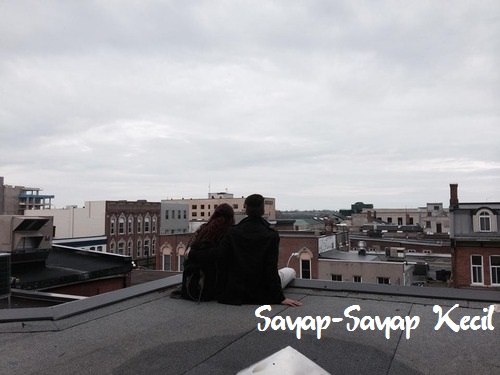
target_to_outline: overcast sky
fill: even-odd
[[[309,1],[158,1],[148,0],[44,1],[0,0],[0,176],[5,176],[5,184],[41,187],[44,194],[54,194],[57,209],[70,204],[81,206],[88,200],[205,198],[209,192],[227,191],[239,197],[257,192],[276,199],[277,209],[343,209],[360,200],[380,208],[419,207],[431,202],[449,203],[449,183],[459,183],[459,201],[500,201],[500,1]]]

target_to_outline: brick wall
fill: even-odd
[[[500,247],[488,247],[466,246],[456,246],[452,254],[453,280],[454,287],[481,288],[481,285],[471,285],[472,281],[471,274],[471,255],[483,255],[483,276],[484,288],[492,289],[491,288],[490,256],[495,255],[500,256]],[[492,288],[500,290],[500,286]]]

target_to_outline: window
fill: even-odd
[[[205,217],[205,212],[201,212],[201,217]]]
[[[389,285],[390,283],[390,278],[386,277],[377,277],[377,283],[380,284],[385,284]]]
[[[332,281],[342,282],[342,275],[334,274],[331,275]]]
[[[178,271],[182,272],[184,269],[184,264],[185,256],[183,255],[178,255]]]
[[[178,214],[177,218],[180,219],[181,219],[181,210],[178,210]]]
[[[163,257],[163,270],[166,271],[171,271],[171,255],[169,254],[165,254]]]
[[[479,218],[479,227],[480,231],[488,232],[491,231],[491,221],[490,214],[487,212],[484,211],[480,213]]]
[[[110,251],[108,252],[113,253],[115,252],[115,244],[116,243],[112,242],[110,244]]]
[[[137,218],[137,233],[141,233],[142,231],[142,220],[139,216],[139,218]]]
[[[310,279],[311,277],[311,267],[310,260],[308,259],[301,259],[300,265],[301,270],[300,271],[302,280],[303,279]]]
[[[132,252],[132,242],[133,244],[132,240],[129,240],[127,246],[127,255],[130,256],[131,256]]]
[[[142,253],[142,242],[143,241],[139,240],[137,242],[137,258],[141,258],[142,254],[141,251]]]
[[[361,283],[362,281],[362,277],[360,276],[353,276],[353,282],[357,283]]]
[[[192,215],[193,217],[197,217],[197,212],[193,212]]]
[[[440,210],[440,206],[438,205],[434,205],[434,209],[435,211],[439,211]]]
[[[392,218],[390,217],[387,218],[387,223],[392,224]]]
[[[102,246],[97,246],[97,251],[98,251],[102,252],[103,248]]]
[[[115,234],[116,226],[116,221],[115,217],[112,217],[110,221],[110,234],[113,235]]]
[[[471,272],[472,284],[483,284],[483,269],[482,256],[478,255],[472,255],[471,258]]]
[[[425,228],[431,228],[431,221],[426,221],[425,224]]]
[[[197,205],[192,205],[192,209],[195,210],[193,209],[197,209]]]
[[[169,217],[169,210],[166,210],[165,213],[165,219],[167,219],[168,221]]]
[[[133,218],[131,217],[129,217],[128,222],[128,234],[132,234],[133,232]]]
[[[187,219],[187,212],[185,209],[183,212],[183,218],[186,219]]]
[[[203,203],[200,207],[201,209],[205,209],[205,205]]]
[[[157,218],[155,215],[152,220],[152,232],[155,233],[157,232]]]
[[[402,217],[398,217],[397,219],[398,223],[398,225],[403,225],[403,218]]]
[[[123,255],[124,253],[125,243],[122,241],[121,240],[118,244],[118,254]]]
[[[124,234],[125,232],[125,219],[124,217],[120,217],[118,223],[118,233],[120,234]]]
[[[233,204],[233,209],[238,209],[238,204]]]
[[[144,254],[145,256],[149,256],[150,254],[149,249],[150,251],[149,246],[149,239],[145,239],[144,242],[144,247],[143,245],[144,250]]]
[[[409,225],[413,225],[414,224],[414,220],[413,217],[410,217],[408,223]]]
[[[492,256],[490,257],[491,277],[491,284],[495,284],[500,285],[500,255],[496,256]]]
[[[150,218],[149,216],[145,218],[144,223],[144,233],[149,233],[150,231]]]
[[[156,238],[153,238],[152,241],[151,253],[154,257],[155,253],[156,243]]]

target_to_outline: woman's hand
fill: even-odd
[[[293,307],[299,307],[303,305],[300,301],[295,300],[287,298],[286,298],[280,303],[283,305],[285,305]]]

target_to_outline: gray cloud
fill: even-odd
[[[380,207],[417,206],[430,201],[448,201],[448,183],[458,181],[463,200],[500,199],[497,192],[500,180],[498,141],[500,135],[499,4],[495,1],[428,2],[278,1],[261,3],[257,8],[253,1],[150,1],[0,2],[0,125],[2,136],[0,171],[8,183],[40,186],[56,196],[57,207],[97,199],[151,199],[204,196],[209,190],[229,190],[238,196],[258,192],[277,198],[277,208],[343,208],[360,199]]]

